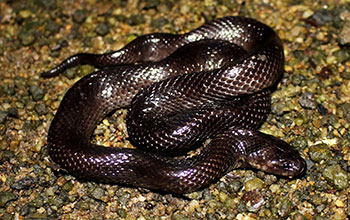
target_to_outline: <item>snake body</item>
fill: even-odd
[[[185,34],[171,34],[159,33],[140,36],[120,50],[103,54],[92,54],[82,53],[71,56],[51,70],[41,75],[45,77],[58,75],[66,69],[81,64],[89,64],[102,69],[82,78],[67,91],[49,128],[48,139],[49,154],[53,161],[75,176],[85,179],[116,184],[124,184],[180,194],[194,191],[207,185],[221,177],[234,168],[251,167],[278,175],[293,177],[302,175],[306,169],[305,162],[296,151],[285,142],[274,137],[257,131],[269,112],[271,87],[278,81],[284,69],[284,55],[281,41],[271,28],[253,19],[242,17],[224,17],[207,23]],[[119,108],[129,108],[126,123],[131,142],[138,149],[116,148],[109,148],[92,144],[90,138],[97,124],[107,115]],[[177,157],[210,138],[208,145],[194,156]]]

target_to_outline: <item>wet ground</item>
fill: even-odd
[[[350,219],[350,209],[350,104],[350,2],[343,0],[313,1],[223,0],[187,1],[163,0],[123,1],[99,1],[91,0],[81,1],[30,0],[26,1],[0,1],[0,214],[0,219],[170,219],[178,220],[193,219]],[[218,181],[203,190],[182,196],[162,194],[145,189],[81,181],[65,173],[54,170],[49,158],[46,145],[47,132],[51,121],[64,94],[80,77],[94,70],[91,66],[82,66],[71,69],[61,76],[49,79],[40,78],[39,74],[76,52],[100,53],[118,49],[139,35],[154,32],[182,33],[199,26],[207,20],[228,15],[240,15],[255,18],[273,27],[283,40],[286,58],[285,73],[272,99],[273,104],[271,114],[261,130],[285,140],[298,150],[308,163],[308,173],[302,178],[290,180],[251,170],[234,170]],[[125,111],[120,111],[99,125],[95,132],[94,141],[108,145],[128,145],[124,122]]]

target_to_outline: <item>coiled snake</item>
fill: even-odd
[[[41,74],[45,77],[55,76],[68,68],[81,64],[89,64],[99,68],[107,67],[84,77],[72,86],[65,95],[51,124],[48,135],[49,154],[53,161],[72,174],[81,178],[102,182],[131,185],[175,193],[187,193],[208,185],[232,169],[242,167],[252,167],[278,175],[294,177],[304,174],[306,170],[306,162],[287,143],[274,137],[257,131],[269,112],[271,88],[281,76],[284,66],[284,55],[281,41],[271,28],[253,19],[242,17],[224,17],[207,23],[185,34],[169,34],[159,33],[140,36],[120,50],[100,55],[83,53],[73,55],[51,70]],[[128,108],[127,127],[131,141],[138,149],[114,148],[103,147],[91,143],[90,138],[97,124],[107,115],[119,108]],[[179,158],[174,156],[181,155],[209,138],[211,142],[197,154],[191,157]]]

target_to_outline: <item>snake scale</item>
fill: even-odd
[[[140,36],[119,50],[103,54],[79,53],[68,58],[50,71],[42,73],[43,77],[57,76],[68,68],[82,64],[89,64],[101,69],[82,78],[67,91],[51,123],[48,134],[49,155],[60,167],[79,178],[107,183],[129,185],[180,194],[191,192],[206,186],[224,175],[232,169],[250,167],[274,174],[290,177],[297,177],[306,173],[306,164],[297,151],[285,142],[257,130],[269,114],[271,88],[277,83],[283,72],[284,58],[282,42],[270,27],[253,19],[238,16],[219,18],[206,23],[192,31],[182,34],[153,33]],[[131,143],[138,149],[102,147],[91,143],[90,139],[95,128],[100,121],[115,110],[128,107],[126,122]],[[211,141],[200,152],[192,156],[183,157],[188,151],[197,147],[207,139]]]

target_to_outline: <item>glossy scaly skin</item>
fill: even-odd
[[[130,43],[120,50],[100,55],[90,54],[81,54],[73,55],[51,70],[41,75],[47,77],[58,75],[66,69],[81,64],[90,64],[100,68],[107,67],[82,78],[68,90],[50,126],[48,137],[49,153],[53,161],[72,174],[78,177],[95,181],[144,187],[174,193],[185,193],[194,191],[211,183],[234,168],[245,167],[252,167],[278,175],[293,177],[303,175],[306,170],[305,161],[288,144],[269,135],[263,134],[257,130],[268,114],[270,103],[270,89],[277,81],[283,72],[284,60],[282,43],[271,28],[255,20],[242,17],[224,17],[205,24],[198,28],[183,35],[165,34],[152,34],[141,36]],[[128,108],[127,125],[131,141],[138,149],[107,148],[90,143],[91,135],[96,126],[106,115],[119,108]],[[196,156],[179,159],[170,156],[182,154],[208,138],[212,138],[211,142]]]

